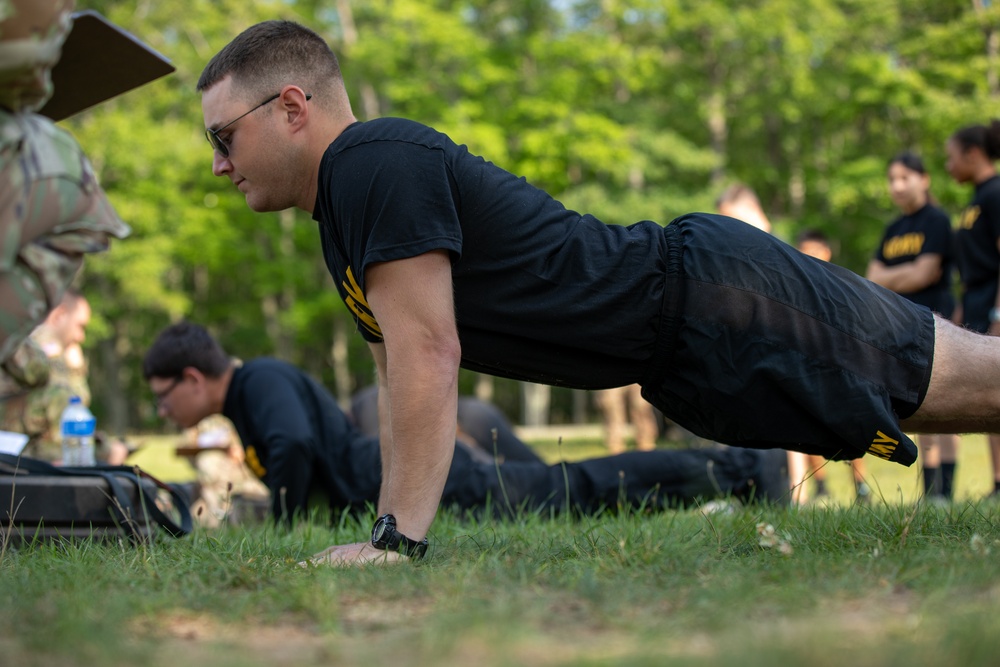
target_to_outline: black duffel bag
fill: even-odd
[[[191,532],[192,520],[187,500],[175,487],[164,483],[137,467],[100,465],[92,467],[62,467],[28,457],[0,454],[0,540],[15,546],[37,540],[115,539],[123,537],[134,543],[152,540],[160,527],[173,537],[181,537]]]

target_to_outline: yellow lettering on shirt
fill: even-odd
[[[888,436],[879,430],[868,451],[873,455],[888,461],[899,443],[899,441]]]
[[[970,206],[963,211],[959,220],[959,228],[965,230],[971,229],[979,218],[981,213],[981,208],[978,205],[974,206]]]
[[[259,478],[263,479],[266,474],[266,468],[262,465],[255,448],[251,445],[245,447],[245,462],[252,472]]]
[[[372,312],[364,294],[353,275],[352,269],[348,267],[346,273],[345,280],[341,283],[346,293],[344,301],[348,308],[355,316],[360,326],[373,335],[381,339],[382,335],[380,327]]]
[[[925,235],[921,232],[913,232],[887,239],[883,247],[883,255],[886,260],[890,260],[906,256],[915,256],[921,253],[925,240]]]

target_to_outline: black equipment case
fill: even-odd
[[[105,466],[66,468],[29,458],[0,454],[0,539],[14,546],[38,540],[118,539],[123,537],[133,542],[149,541],[155,537],[158,525],[176,538],[191,532],[191,516],[186,502],[176,489],[163,483],[137,468],[122,466]]]

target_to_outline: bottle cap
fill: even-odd
[[[81,399],[79,396],[73,395],[75,396],[71,396],[69,400],[69,404],[77,404],[81,403]]]

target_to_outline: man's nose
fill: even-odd
[[[217,151],[213,151],[213,158],[212,171],[215,176],[223,176],[232,169],[232,165],[228,157],[223,156]]]

